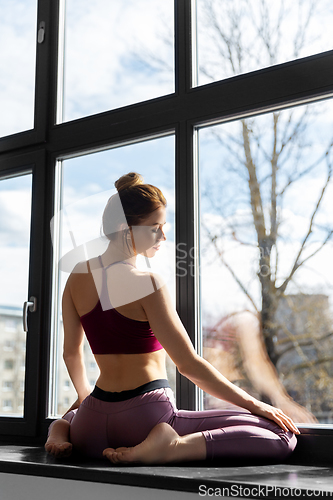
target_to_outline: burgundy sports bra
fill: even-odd
[[[102,268],[102,285],[101,296],[95,307],[89,312],[80,317],[80,320],[85,332],[87,339],[94,354],[136,354],[153,352],[164,348],[155,337],[148,321],[141,321],[132,319],[125,316],[120,313],[112,306],[108,295],[106,270],[114,264],[120,263],[133,265],[123,261],[116,262],[104,268],[102,263],[101,256],[98,257]],[[103,310],[101,303],[110,305]]]

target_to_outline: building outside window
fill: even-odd
[[[4,412],[11,411],[13,408],[13,403],[11,399],[7,399],[3,400],[2,408]]]
[[[14,350],[15,344],[15,342],[11,340],[5,340],[4,345],[4,350],[9,351],[10,351]],[[7,327],[6,330],[7,331],[8,331]]]
[[[10,391],[12,390],[14,386],[14,382],[12,381],[3,381],[2,387],[3,389],[3,391]]]
[[[14,320],[16,319],[6,319],[5,324],[5,330],[9,332],[15,332],[17,327],[17,322]],[[7,346],[10,347],[11,347],[12,341],[7,341]]]
[[[4,369],[7,370],[13,370],[14,366],[14,360],[10,359],[6,359],[4,362]]]

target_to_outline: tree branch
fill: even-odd
[[[320,342],[324,341],[333,336],[333,332],[330,332],[318,338],[305,341],[306,340],[302,341],[297,340],[297,343],[300,348],[313,345],[313,341]],[[289,339],[288,342],[291,342],[291,345],[290,345],[283,350],[283,351],[279,353],[279,358],[281,358],[288,352],[292,351],[295,347],[292,340]]]
[[[271,199],[270,222],[270,238],[273,245],[276,241],[277,237],[277,230],[278,226],[277,219],[277,176],[278,164],[277,141],[277,130],[279,118],[279,113],[273,113],[273,135],[274,135],[272,156],[271,161],[271,168],[272,172],[271,179]]]
[[[231,267],[225,260],[223,256],[223,252],[219,249],[216,242],[217,238],[216,236],[212,236],[212,234],[206,224],[202,221],[201,220],[201,225],[206,231],[210,239],[213,244],[220,259],[223,264],[228,270],[231,274],[237,283],[248,298],[254,307],[256,312],[259,312],[257,307],[253,299],[248,291],[236,274]]]
[[[242,127],[243,135],[244,149],[246,160],[246,165],[248,172],[249,176],[248,181],[250,192],[251,202],[251,206],[255,228],[257,233],[259,246],[266,236],[266,231],[263,208],[259,184],[256,173],[256,169],[252,157],[251,148],[249,136],[249,132],[246,121],[242,119]]]
[[[300,179],[306,175],[319,165],[324,159],[328,157],[328,155],[331,150],[333,146],[333,141],[332,141],[325,152],[316,161],[300,172],[295,176],[292,178],[290,175],[288,182],[280,192],[278,197],[282,197],[287,189],[292,183],[296,182]]]
[[[290,370],[288,370],[284,375],[286,379],[291,373],[306,368],[312,368],[317,365],[325,363],[332,363],[333,359],[333,357],[326,357],[328,358],[323,357],[318,359],[309,361],[292,366]],[[313,372],[316,373],[316,371]]]
[[[318,211],[327,188],[331,178],[331,174],[332,168],[330,164],[328,167],[329,169],[327,179],[323,187],[317,203],[311,217],[309,227],[307,233],[304,238],[298,253],[291,271],[289,275],[278,289],[280,294],[284,292],[288,284],[299,267],[306,261],[315,254],[325,245],[332,235],[332,231],[330,231],[324,242],[318,250],[317,250],[311,255],[300,262],[300,258],[305,248],[307,242],[312,232],[313,225],[314,219]]]

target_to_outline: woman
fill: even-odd
[[[171,301],[167,288],[158,274],[139,271],[135,266],[138,253],[152,258],[158,250],[160,243],[166,239],[164,232],[166,199],[158,188],[144,183],[142,177],[135,172],[123,176],[115,183],[118,193],[110,198],[103,215],[103,229],[110,242],[104,254],[85,263],[78,264],[68,279],[63,295],[64,359],[78,396],[77,400],[65,416],[51,425],[45,449],[56,457],[70,454],[72,447],[87,456],[99,458],[105,455],[112,463],[129,462],[158,463],[231,457],[257,458],[282,461],[295,449],[298,430],[293,421],[280,410],[257,400],[230,382],[208,362],[196,353]],[[173,395],[166,379],[165,352],[167,352],[181,373],[206,392],[244,408],[244,411],[178,411],[175,405]],[[90,344],[101,374],[91,395],[83,361],[84,332]],[[119,198],[126,220],[119,209]]]

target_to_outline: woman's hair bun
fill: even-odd
[[[124,175],[119,178],[114,184],[118,192],[144,183],[144,181],[143,177],[139,174],[135,172],[131,172],[129,173]]]

